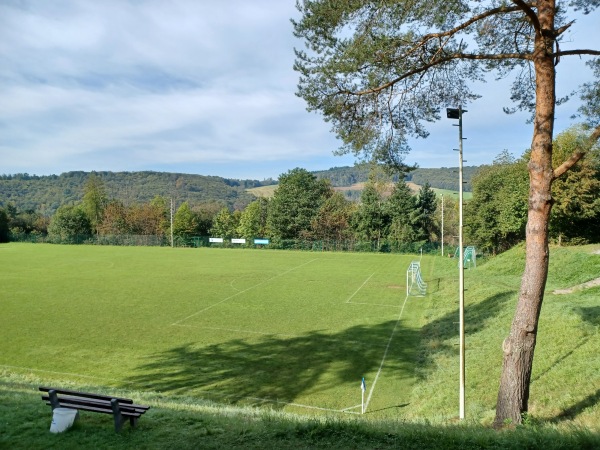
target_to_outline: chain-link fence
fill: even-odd
[[[175,236],[173,240],[173,247],[185,247],[198,248],[205,247],[228,248],[262,248],[288,250],[315,251],[362,252],[420,254],[432,254],[439,253],[442,245],[438,242],[421,241],[417,242],[401,242],[383,239],[378,241],[346,240],[284,239],[263,239],[257,240],[251,239],[241,240],[223,239],[216,242],[208,236],[195,236],[189,237]],[[162,235],[83,235],[53,236],[31,233],[10,233],[10,240],[14,242],[48,243],[59,244],[112,245],[119,246],[171,246],[170,238]],[[445,245],[445,251],[453,255],[454,250],[453,246]]]

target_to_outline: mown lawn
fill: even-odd
[[[499,433],[490,430],[501,367],[501,344],[511,325],[524,262],[522,246],[479,264],[465,273],[467,368],[467,421],[458,422],[458,290],[456,260],[425,255],[420,265],[429,290],[425,297],[406,297],[406,269],[415,256],[402,255],[223,249],[188,249],[0,244],[0,271],[2,278],[0,329],[3,345],[0,355],[0,444],[13,448],[158,448],[175,445],[179,448],[371,448],[597,448],[600,425],[600,330],[599,287],[558,295],[552,292],[586,282],[600,275],[598,246],[551,248],[551,266],[541,318],[532,379],[529,416],[523,429]],[[127,396],[153,407],[140,421],[140,429],[114,435],[110,417],[83,414],[78,427],[59,437],[48,434],[51,413],[36,391],[41,383]],[[360,415],[360,377],[367,378],[367,413]]]

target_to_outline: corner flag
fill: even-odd
[[[366,384],[365,379],[363,376],[361,383],[361,391],[362,395],[361,396],[362,400],[361,403],[361,412],[363,415],[365,411],[364,398],[366,390]]]

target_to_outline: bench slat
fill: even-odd
[[[67,403],[81,405],[86,405],[100,407],[104,407],[112,411],[110,401],[99,400],[95,399],[89,399],[84,397],[80,397],[68,396],[61,395],[57,397],[60,403]],[[135,411],[139,410],[144,412],[150,408],[149,406],[140,405],[132,404],[125,404],[119,403],[120,409],[124,411]],[[42,400],[50,401],[49,395],[42,395]]]
[[[79,396],[101,400],[107,400],[110,404],[110,400],[114,398],[118,400],[120,404],[121,403],[132,404],[134,400],[130,399],[103,395],[84,392],[46,387],[39,387],[39,391],[48,392],[51,390],[57,391],[57,394],[62,394],[75,396]]]
[[[94,412],[109,414],[113,414],[112,410],[94,406],[86,405],[73,404],[68,402],[64,403],[60,402],[60,407],[62,407],[80,410]],[[128,417],[134,417],[139,418],[144,412],[121,411],[121,415]],[[46,402],[47,405],[51,406],[50,402]]]
[[[84,409],[113,414],[113,411],[110,405],[107,406],[102,404],[90,403],[78,401],[74,401],[59,399],[59,407],[64,407],[76,409]],[[137,415],[140,416],[146,412],[150,407],[138,408],[125,408],[119,407],[120,411],[122,415],[131,416]],[[50,400],[46,397],[41,400],[45,400],[47,405],[52,406]]]

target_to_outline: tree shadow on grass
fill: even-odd
[[[439,353],[448,354],[458,353],[459,331],[459,308],[425,325],[421,330],[421,341],[422,349],[419,355],[418,375],[422,378],[426,378],[429,372],[434,355]],[[506,291],[494,295],[476,304],[469,305],[466,301],[464,316],[465,333],[467,337],[484,329],[488,321],[494,319],[504,308],[506,303],[515,297],[516,291]],[[456,339],[455,344],[450,340]]]
[[[399,378],[426,377],[437,352],[455,352],[456,348],[446,341],[458,335],[458,312],[454,311],[427,325],[420,330],[403,326],[402,321],[391,320],[374,325],[359,325],[335,333],[315,331],[296,337],[273,335],[249,339],[239,338],[216,344],[188,343],[150,356],[127,381],[137,387],[170,394],[198,396],[218,396],[215,400],[239,403],[254,399],[258,402],[265,400],[272,402],[274,407],[295,401],[303,395],[319,395],[320,391],[331,390],[323,395],[327,398],[339,386],[345,384],[358,388],[362,376],[375,373],[379,368],[389,342],[389,349],[384,365],[387,373]],[[487,320],[495,317],[514,292],[503,292],[474,305],[468,306],[465,311],[466,333],[474,333],[483,328]],[[398,399],[390,399],[395,405]]]
[[[273,402],[275,408],[284,403],[291,403],[304,394],[313,394],[347,383],[359,389],[361,377],[377,371],[394,328],[393,357],[386,358],[385,367],[401,376],[413,373],[416,345],[403,345],[418,338],[418,332],[404,327],[395,321],[387,321],[374,326],[355,326],[334,334],[316,331],[295,337],[267,336],[252,340],[234,339],[216,344],[188,343],[148,357],[148,361],[137,369],[137,373],[128,379],[133,385],[165,393],[184,395],[219,396],[218,400],[233,403],[246,402],[250,399],[263,399]]]
[[[575,311],[577,313],[581,316],[582,320],[596,326],[600,326],[600,306],[594,306],[590,307],[584,307],[576,308]]]
[[[573,420],[585,410],[594,406],[600,402],[600,388],[583,399],[556,415],[552,420],[553,422],[557,422]],[[574,308],[574,311],[579,314],[583,321],[595,326],[600,326],[600,306],[594,306],[592,307],[584,307]],[[556,366],[557,364],[573,354],[576,350],[585,344],[590,340],[589,335],[587,338],[583,338],[580,342],[556,362],[552,367]]]
[[[571,406],[560,413],[552,419],[553,422],[557,422],[573,420],[585,410],[595,405],[600,402],[600,388],[594,393],[587,396],[587,397]]]

